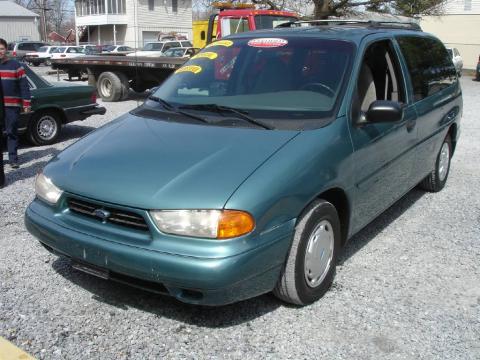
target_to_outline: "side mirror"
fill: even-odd
[[[393,101],[377,100],[372,103],[366,113],[366,119],[368,123],[373,123],[396,122],[402,120],[403,116],[403,109],[401,104],[397,102]]]

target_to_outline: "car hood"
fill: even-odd
[[[128,114],[83,138],[53,158],[43,171],[62,190],[106,202],[146,209],[203,209],[222,208],[229,198],[242,182],[275,152],[299,132],[293,131],[275,131],[250,128],[236,128],[207,125],[188,124],[140,117]]]

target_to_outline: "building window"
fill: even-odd
[[[178,0],[172,0],[172,12],[177,13],[178,11]]]
[[[472,9],[472,1],[470,0],[464,0],[464,10],[467,11],[471,11]]]
[[[149,11],[154,11],[154,0],[148,0],[148,7]]]

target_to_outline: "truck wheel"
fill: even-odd
[[[120,72],[115,72],[115,75],[120,79],[121,85],[122,95],[121,93],[120,100],[122,101],[127,99],[129,95],[129,90],[130,86],[129,81],[126,75]]]
[[[321,199],[314,202],[306,209],[296,225],[292,244],[285,264],[277,284],[273,292],[280,300],[299,305],[307,305],[319,299],[330,287],[334,279],[337,258],[340,247],[340,223],[337,211],[331,203]]]
[[[45,145],[49,145],[54,143],[57,139],[60,133],[61,125],[61,117],[60,113],[54,110],[46,110],[33,115],[30,123],[28,129],[28,137],[31,143],[38,146]]]
[[[121,80],[116,73],[110,72],[103,72],[99,77],[97,83],[97,90],[103,101],[110,102],[114,102],[118,101],[121,97],[123,93],[123,88]]]

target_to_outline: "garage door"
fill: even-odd
[[[142,33],[143,45],[145,45],[145,43],[154,41],[158,41],[158,31],[143,31]]]

